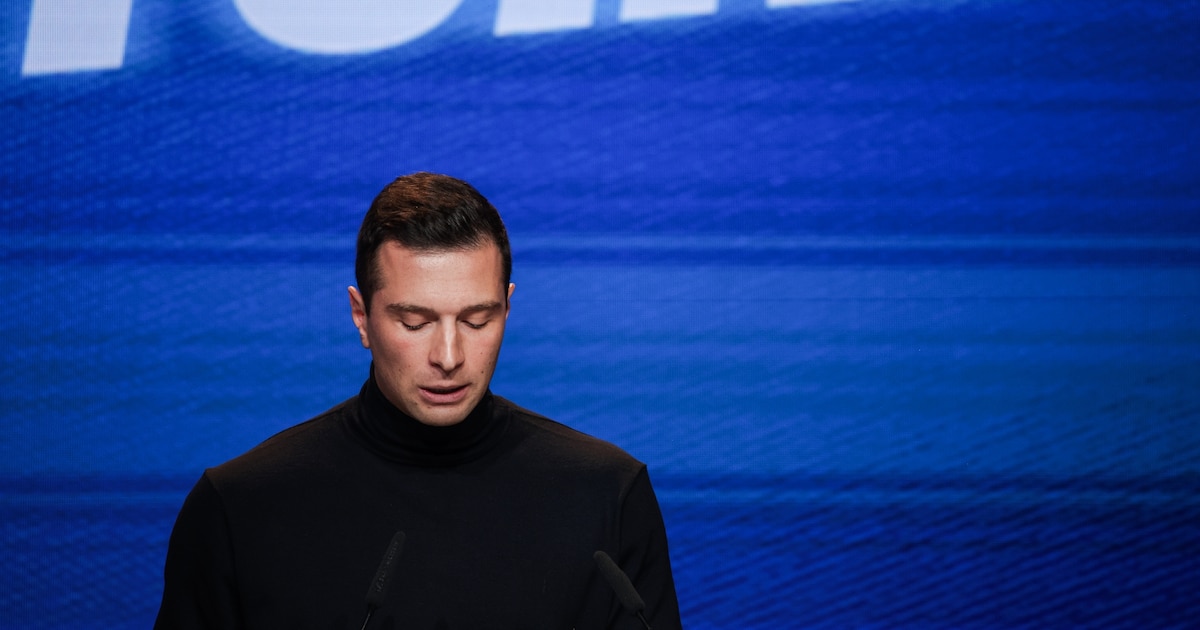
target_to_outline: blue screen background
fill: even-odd
[[[370,362],[350,322],[345,287],[353,283],[354,234],[371,197],[397,175],[425,169],[468,179],[499,208],[511,231],[517,289],[494,392],[617,445],[648,464],[664,511],[684,621],[689,628],[1184,628],[1200,619],[1200,101],[1200,3],[1188,1],[877,0],[771,8],[748,0],[724,0],[711,15],[623,23],[617,1],[597,1],[591,28],[495,37],[496,1],[468,0],[427,36],[371,54],[315,56],[261,38],[225,0],[134,2],[122,66],[102,71],[21,75],[31,2],[3,2],[0,47],[0,324],[4,353],[0,415],[0,628],[142,628],[154,621],[166,544],[176,511],[200,472],[357,393]]]

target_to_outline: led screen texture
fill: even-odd
[[[517,291],[493,391],[616,445],[647,463],[664,511],[685,625],[690,628],[1186,628],[1200,617],[1200,2],[1177,0],[868,0],[833,2],[737,0],[439,0],[422,3],[244,0],[23,0],[0,3],[0,329],[4,353],[0,415],[0,628],[147,628],[157,609],[166,544],[177,509],[200,472],[357,393],[370,364],[348,317],[355,229],[373,195],[396,176],[425,169],[468,179],[502,211],[512,236]]]

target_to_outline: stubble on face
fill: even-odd
[[[486,393],[497,362],[506,323],[513,286],[502,285],[502,260],[498,249],[492,242],[472,249],[423,251],[410,249],[390,241],[382,246],[377,255],[379,282],[368,313],[356,288],[350,287],[351,314],[364,344],[372,353],[376,381],[385,397],[401,411],[427,425],[446,426],[460,422],[473,410]]]

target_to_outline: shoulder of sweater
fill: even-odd
[[[500,396],[494,396],[494,403],[500,412],[508,411],[514,429],[522,432],[529,438],[536,441],[539,447],[569,460],[610,468],[616,468],[635,473],[646,466],[641,462],[616,445],[590,435],[520,406]]]
[[[207,470],[206,474],[214,483],[239,477],[248,473],[266,473],[273,469],[295,469],[322,457],[322,453],[330,448],[332,434],[338,431],[338,420],[345,411],[356,402],[357,397],[353,397],[312,418],[278,432],[242,454]]]

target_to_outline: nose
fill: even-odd
[[[454,324],[439,326],[439,330],[434,340],[429,359],[431,363],[446,373],[452,372],[461,365],[464,359],[460,336]]]

